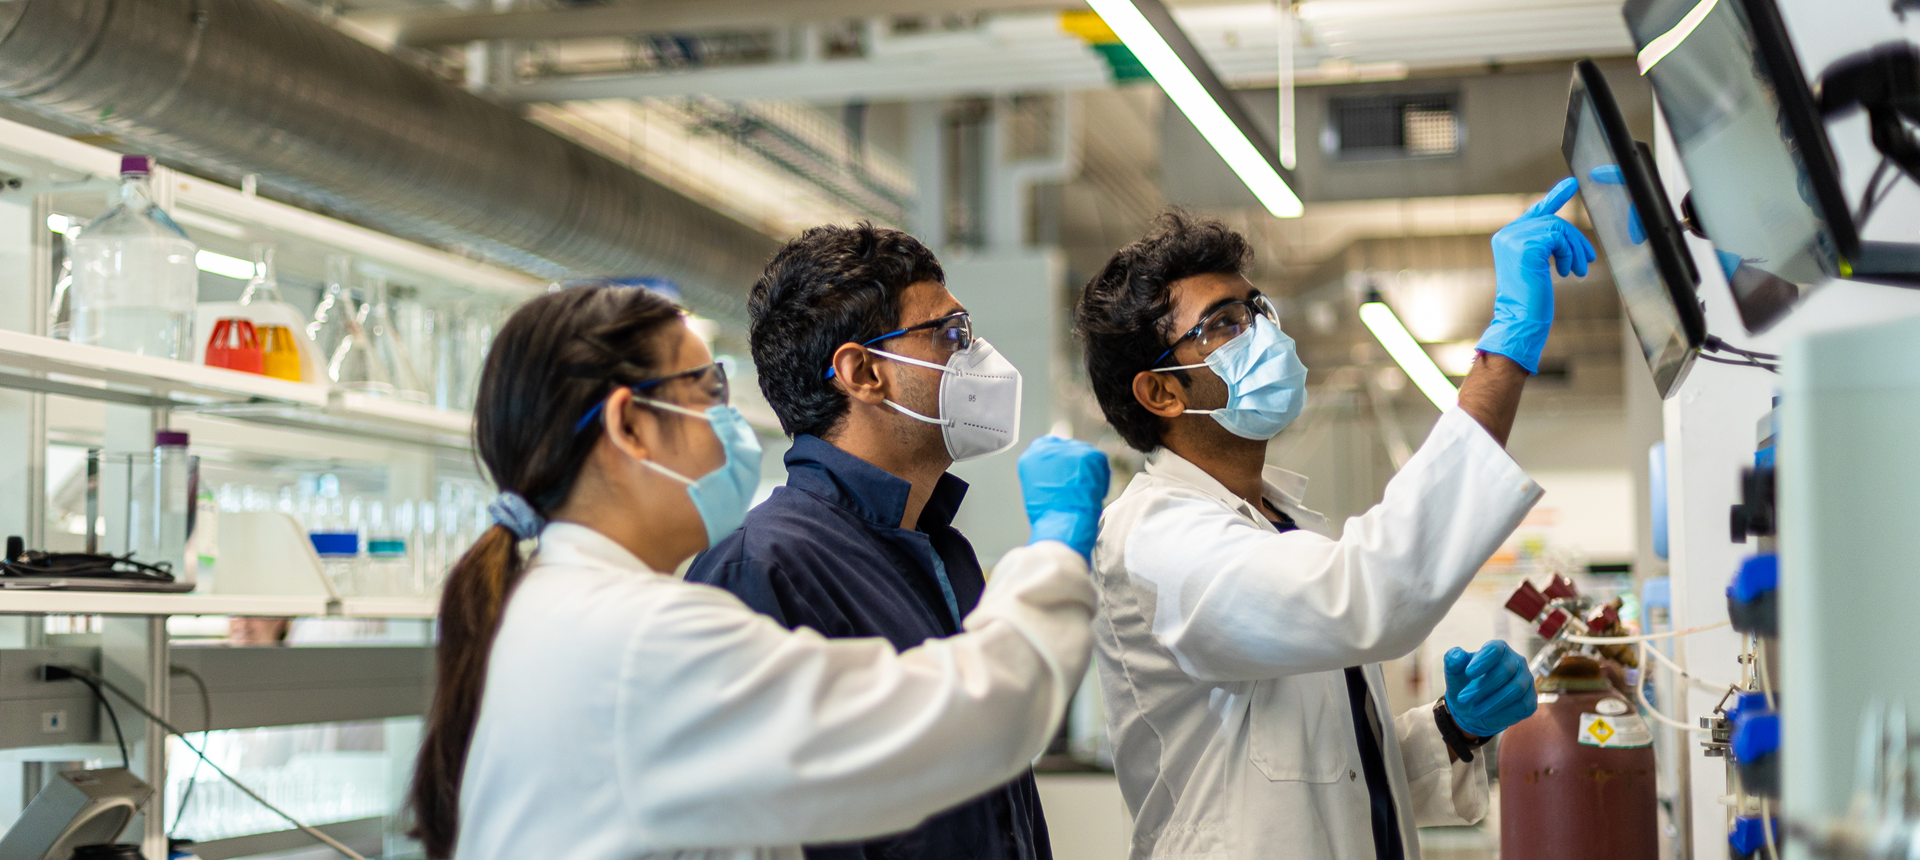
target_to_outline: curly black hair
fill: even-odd
[[[1188,277],[1212,274],[1244,275],[1254,256],[1246,239],[1217,220],[1196,219],[1177,209],[1161,214],[1149,235],[1120,249],[1088,283],[1074,308],[1074,329],[1083,346],[1092,388],[1107,420],[1127,444],[1141,452],[1150,452],[1162,446],[1162,419],[1147,411],[1133,395],[1132,380],[1167,349],[1173,323],[1171,284]]]
[[[834,351],[843,343],[863,341],[895,329],[901,312],[900,294],[911,284],[928,281],[944,284],[944,274],[933,252],[907,233],[862,222],[852,227],[830,226],[814,227],[788,243],[775,255],[749,296],[751,353],[757,369],[760,387],[788,435],[828,436],[848,411],[847,395],[825,378]]]

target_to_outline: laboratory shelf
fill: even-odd
[[[0,388],[16,388],[112,402],[173,409],[305,429],[461,449],[470,447],[471,415],[420,404],[253,374],[14,332],[0,331]]]
[[[439,597],[345,597],[340,599],[338,615],[362,618],[432,618],[436,616],[439,606]]]
[[[0,590],[0,613],[42,613],[88,615],[238,615],[295,617],[328,615],[329,601],[323,596],[188,594],[168,594],[57,590]]]
[[[0,331],[0,365],[16,372],[0,376],[0,386],[19,388],[58,387],[60,393],[112,401],[150,401],[150,405],[163,405],[189,409],[216,403],[257,402],[324,407],[328,402],[328,389],[322,386],[128,352],[18,332]]]
[[[349,597],[333,600],[323,596],[178,594],[23,589],[19,590],[0,590],[0,614],[33,613],[88,615],[232,615],[283,617],[329,616],[359,618],[433,618],[437,613],[438,597]]]

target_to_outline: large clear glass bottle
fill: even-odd
[[[71,244],[74,279],[68,298],[72,308],[70,340],[172,359],[191,359],[195,350],[193,330],[198,281],[197,247],[163,209],[155,205],[149,181],[152,160],[146,156],[126,156],[122,158],[121,183],[114,206],[86,226]]]

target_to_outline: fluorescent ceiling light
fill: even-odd
[[[255,267],[253,262],[201,249],[196,256],[196,265],[202,271],[239,280],[249,280],[255,275]]]
[[[1298,217],[1304,213],[1302,202],[1259,148],[1218,103],[1197,75],[1139,9],[1135,2],[1156,3],[1160,0],[1088,0],[1090,4],[1175,103],[1265,207],[1276,217]]]
[[[1437,407],[1444,411],[1457,403],[1457,391],[1428,354],[1411,336],[1390,308],[1383,302],[1371,301],[1361,305],[1359,311],[1361,319],[1413,382]]]

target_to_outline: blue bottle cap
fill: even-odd
[[[358,533],[310,533],[310,540],[316,552],[323,556],[348,556],[357,555],[359,550],[359,537]]]

